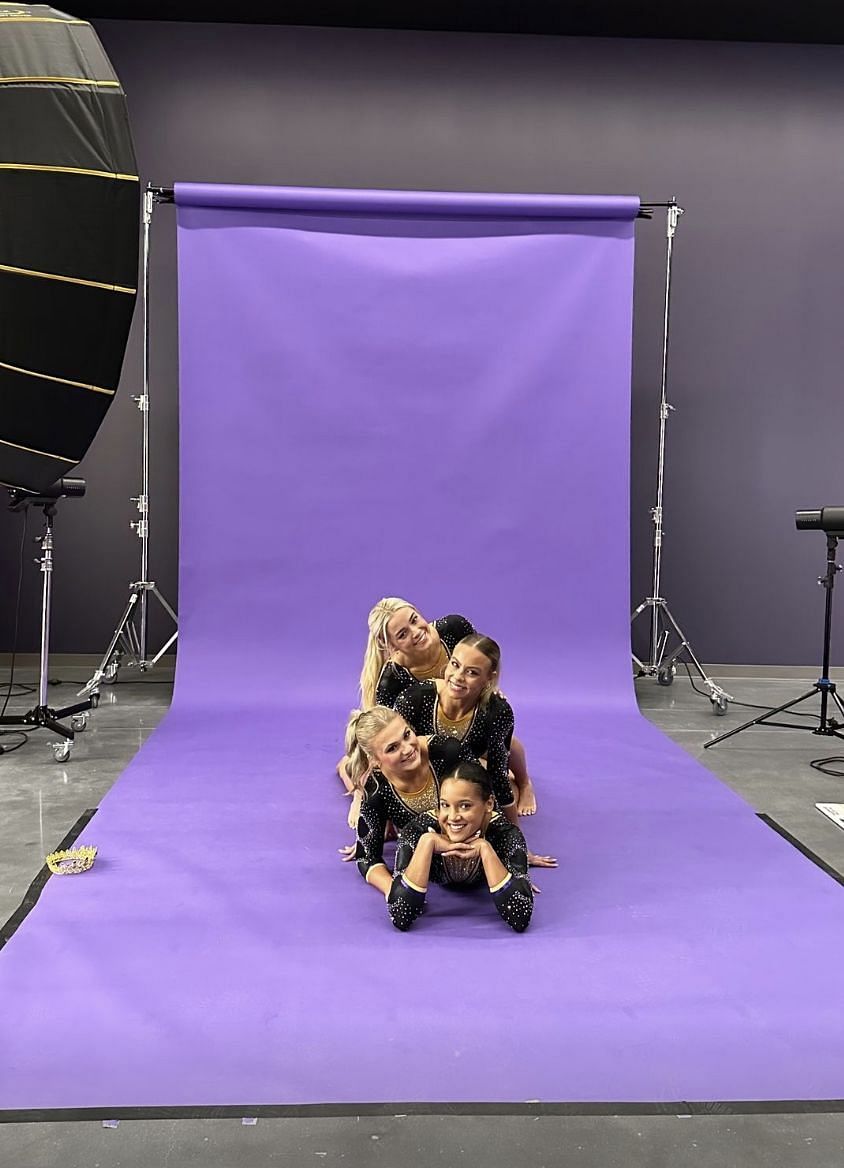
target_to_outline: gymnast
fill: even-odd
[[[533,908],[533,891],[527,875],[528,860],[525,841],[520,829],[495,810],[495,800],[488,773],[478,762],[464,761],[446,775],[441,784],[438,810],[424,812],[413,819],[400,831],[393,878],[387,898],[390,915],[395,927],[405,932],[424,910],[428,882],[469,887],[486,883],[499,915],[515,932],[523,932],[530,922]]]
[[[422,812],[435,809],[439,803],[439,777],[455,767],[458,762],[475,758],[467,746],[454,737],[438,735],[429,740],[418,737],[401,716],[388,707],[376,706],[366,711],[353,711],[347,727],[346,746],[351,778],[363,794],[357,824],[357,839],[353,849],[341,849],[344,859],[355,860],[362,877],[386,896],[393,881],[383,858],[383,846],[388,821],[399,829]]]
[[[360,680],[361,703],[365,709],[375,704],[393,707],[400,693],[416,681],[442,677],[446,663],[457,642],[475,630],[465,617],[455,614],[429,622],[408,602],[398,597],[387,597],[379,601],[370,612],[368,618],[369,635]]]
[[[465,743],[477,758],[485,757],[492,787],[499,807],[511,822],[516,822],[517,810],[514,792],[508,774],[510,747],[514,726],[514,716],[510,704],[498,691],[501,653],[497,642],[483,635],[474,633],[460,640],[452,652],[442,679],[415,682],[398,696],[395,708],[419,735],[441,734],[452,735]]]
[[[454,614],[429,622],[408,601],[395,597],[387,597],[379,601],[367,616],[369,633],[360,680],[360,692],[363,709],[375,704],[394,707],[401,693],[418,681],[442,678],[450,655],[458,641],[476,631],[466,617]],[[527,768],[524,747],[518,739],[512,738],[509,762],[518,791],[517,808],[520,815],[530,815],[536,812],[536,796]],[[344,757],[338,765],[338,773],[350,794],[351,786]],[[354,819],[357,808],[355,804],[349,818]]]

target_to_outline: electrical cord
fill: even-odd
[[[0,743],[0,754],[7,754],[18,750],[28,742],[29,734],[23,731],[16,730],[0,732],[0,736],[5,737],[14,735],[19,736],[20,740],[14,744],[8,745]]]
[[[809,765],[814,769],[831,776],[844,778],[844,770],[838,770],[831,767],[827,764],[836,763],[844,763],[844,756],[829,756],[829,757],[811,760]]]
[[[709,693],[701,689],[696,685],[688,663],[684,660],[679,661],[686,669],[692,689],[701,696],[711,700]],[[765,711],[771,709],[768,706],[731,699],[729,704],[745,708],[761,710]],[[816,718],[816,715],[800,712],[802,711],[784,711],[784,716],[810,718]]]
[[[844,778],[844,771],[829,764],[844,764],[844,756],[829,756],[811,760],[809,764],[813,769],[830,776]],[[697,687],[688,664],[683,660],[682,662],[688,674],[690,683],[693,689],[702,696],[710,696]],[[730,704],[742,706],[753,709],[766,709],[770,708],[750,703],[734,701]],[[818,716],[795,711],[789,711],[790,716],[796,717],[813,718]],[[796,730],[802,728],[795,725]]]

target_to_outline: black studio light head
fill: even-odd
[[[9,507],[11,511],[20,511],[25,509],[29,506],[35,506],[39,507],[50,506],[54,508],[60,499],[67,498],[81,497],[85,495],[87,487],[86,479],[75,477],[63,477],[37,493],[20,488],[9,488],[8,492],[10,500]]]
[[[795,513],[796,526],[798,530],[818,530],[830,534],[844,536],[844,506],[829,506],[815,510],[802,510]]]

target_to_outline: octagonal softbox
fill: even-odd
[[[138,178],[123,89],[91,25],[43,5],[0,3],[0,454],[0,483],[38,492],[72,470],[86,453],[114,396],[119,379],[137,291],[139,205]]]

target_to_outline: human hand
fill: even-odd
[[[433,854],[460,854],[458,851],[459,845],[448,839],[445,835],[438,832],[431,827],[426,834],[422,836],[419,842],[425,846],[429,847]]]
[[[479,832],[465,841],[449,842],[448,850],[446,854],[454,855],[466,860],[477,858],[482,858],[484,851],[490,847],[488,841],[480,836]]]
[[[349,862],[355,859],[356,844],[350,844],[338,849],[338,852],[341,858],[342,862]]]
[[[556,858],[548,855],[538,855],[529,851],[527,855],[528,863],[530,867],[555,868],[559,865]]]

